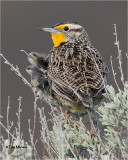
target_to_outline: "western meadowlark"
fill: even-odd
[[[49,32],[51,33],[54,46],[50,53],[45,56],[37,53],[30,53],[28,58],[32,66],[28,67],[27,70],[32,76],[32,84],[40,98],[44,98],[48,102],[53,105],[58,104],[65,106],[72,112],[81,112],[87,108],[90,108],[95,105],[99,103],[102,99],[102,94],[107,83],[107,76],[108,70],[107,66],[103,61],[101,55],[98,50],[94,48],[84,28],[80,25],[76,23],[70,23],[66,22],[64,23],[59,23],[52,27],[44,28],[40,28],[40,30]]]

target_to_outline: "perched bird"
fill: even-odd
[[[107,83],[107,77],[108,69],[107,65],[103,61],[101,55],[98,50],[94,48],[85,30],[80,24],[74,23],[65,22],[63,23],[59,23],[52,27],[44,28],[40,28],[40,30],[45,31],[51,33],[54,46],[48,55],[44,59],[44,56],[36,53],[32,53],[29,57],[30,63],[33,65],[26,70],[31,70],[31,75],[34,75],[34,72],[36,72],[36,79],[39,84],[35,87],[40,86],[44,87],[39,87],[41,92],[47,97],[47,94],[50,98],[51,103],[53,98],[54,102],[67,107],[71,112],[82,112],[87,108],[91,108],[93,107],[102,101],[102,94],[104,90]],[[33,82],[35,78],[32,78],[32,82]]]

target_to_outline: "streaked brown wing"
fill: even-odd
[[[67,88],[63,86],[61,86],[58,84],[54,82],[52,82],[52,88],[56,93],[65,98],[69,100],[70,101],[74,102],[78,102],[78,98],[77,97],[72,90]]]
[[[49,66],[48,74],[50,78],[53,82],[57,84],[55,88],[56,92],[62,96],[64,96],[70,99],[72,99],[72,95],[77,95],[78,98],[82,101],[89,101],[90,98],[96,96],[104,87],[104,79],[106,80],[107,67],[102,60],[102,58],[100,54],[97,50],[92,47],[93,49],[92,51],[89,47],[89,49],[84,46],[82,46],[82,47],[78,45],[78,46],[73,48],[73,52],[72,50],[68,50],[68,54],[65,49],[67,47],[65,46],[62,47],[66,47],[60,50],[55,48],[53,54],[51,54]]]

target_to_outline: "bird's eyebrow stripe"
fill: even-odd
[[[69,25],[63,24],[65,25],[60,25],[53,28],[55,29],[62,29],[67,26]]]

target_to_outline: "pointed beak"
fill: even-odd
[[[52,33],[59,33],[59,31],[54,29],[55,28],[49,28],[51,27],[47,28],[38,28],[38,30],[43,31],[49,32]]]

